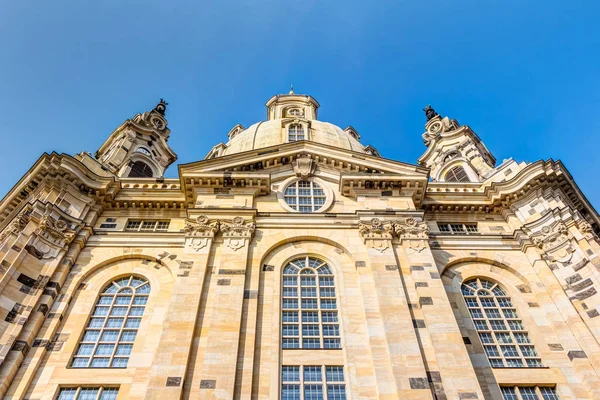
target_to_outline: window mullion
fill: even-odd
[[[101,386],[101,388],[100,386],[98,392],[96,396],[96,400],[97,400],[101,399],[102,393],[104,389],[105,388]]]

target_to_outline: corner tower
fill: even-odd
[[[451,119],[447,117],[442,118],[431,106],[427,106],[424,110],[427,118],[426,131],[422,136],[425,144],[428,148],[418,161],[420,165],[430,168],[432,180],[436,182],[481,182],[494,173],[496,160],[477,135],[469,126],[461,126],[456,119]]]
[[[120,177],[162,178],[167,167],[177,159],[177,155],[173,152],[167,143],[170,133],[165,116],[167,103],[162,99],[151,111],[136,115],[131,119],[127,120],[114,131],[94,155],[95,161],[100,164],[102,169]]]

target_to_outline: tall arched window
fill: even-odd
[[[462,166],[457,166],[452,168],[445,174],[444,181],[447,182],[470,182],[470,180],[465,170]]]
[[[150,166],[149,166],[145,163],[141,161],[135,161],[131,167],[128,177],[151,177],[153,176],[153,172]]]
[[[291,142],[297,141],[306,139],[305,138],[304,129],[302,125],[300,124],[291,124],[288,129],[288,141]]]
[[[339,321],[335,291],[334,279],[331,269],[324,261],[309,257],[304,257],[288,263],[283,270],[282,323],[282,345],[283,349],[297,348],[312,349],[324,348],[329,349],[341,348]]]
[[[79,345],[71,363],[71,368],[126,368],[141,320],[150,291],[150,285],[143,277],[129,276],[110,282],[102,292],[91,315]]]
[[[462,286],[462,293],[491,366],[499,368],[504,367],[541,367],[542,363],[521,320],[518,316],[516,309],[512,303],[511,299],[499,285],[488,280],[476,278],[464,282]]]

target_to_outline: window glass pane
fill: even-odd
[[[327,399],[330,400],[346,400],[346,398],[345,385],[335,384],[331,385],[327,385]]]
[[[300,385],[293,385],[286,384],[282,385],[282,400],[300,400]]]
[[[323,311],[322,314],[322,322],[338,322],[338,316],[336,311]]]
[[[326,380],[328,383],[331,382],[343,382],[344,380],[344,374],[343,367],[341,366],[327,366],[326,369]]]
[[[544,400],[559,400],[559,398],[554,388],[548,387],[539,387],[540,391]]]
[[[324,345],[322,346],[327,349],[337,349],[341,348],[341,342],[339,338],[324,338],[323,341]]]
[[[322,380],[322,370],[321,366],[305,366],[304,369],[304,382],[321,382]]]
[[[104,358],[93,358],[91,363],[91,367],[94,368],[104,368],[109,366],[109,360],[111,360],[107,357],[102,357]]]
[[[283,338],[282,341],[282,348],[285,349],[299,348],[299,339],[295,338]]]
[[[503,396],[503,400],[519,400],[517,395],[515,389],[511,387],[502,387],[501,390]]]
[[[539,400],[539,398],[536,392],[536,388],[534,387],[520,387],[519,389],[521,396],[523,400]]]
[[[298,313],[296,312],[284,311],[282,315],[282,321],[285,322],[298,322]]]
[[[304,400],[323,400],[323,390],[322,385],[305,385],[304,388]]]
[[[302,322],[319,322],[319,316],[318,312],[303,311],[302,314]]]
[[[316,338],[304,338],[302,342],[302,347],[306,349],[316,349],[320,348],[320,339]]]
[[[118,389],[114,388],[104,388],[104,389],[100,397],[100,400],[115,400],[117,399]]]
[[[99,392],[99,388],[82,388],[79,394],[78,400],[96,400],[97,397]]]
[[[85,357],[87,358],[74,357],[72,362],[71,367],[76,368],[85,368],[87,367],[89,362],[89,358]]]
[[[300,380],[300,367],[298,366],[283,366],[282,369],[282,381],[285,382],[299,382]]]

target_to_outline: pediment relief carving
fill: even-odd
[[[308,155],[299,155],[292,163],[293,170],[296,176],[305,179],[313,175],[316,168],[316,164],[312,158]]]

